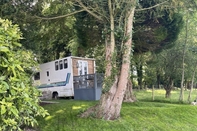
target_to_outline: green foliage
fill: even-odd
[[[9,0],[4,0],[0,2],[0,18],[7,18],[18,24],[20,28],[23,35],[26,39],[21,40],[20,44],[21,43],[26,49],[31,50],[36,54],[38,59],[40,63],[46,62],[66,56],[69,51],[73,51],[72,49],[74,44],[76,44],[76,38],[75,31],[73,26],[75,22],[75,19],[73,15],[67,17],[63,17],[55,19],[49,19],[52,17],[60,16],[71,13],[74,9],[71,2],[59,0],[51,1],[43,1],[26,0],[22,1],[20,0],[16,0],[14,4]],[[72,44],[67,45],[71,42]]]
[[[184,65],[185,69],[184,68],[185,72],[184,76],[185,78],[185,82],[188,81],[188,82],[192,80],[192,75],[195,69],[197,59],[196,58],[196,34],[197,36],[196,27],[197,21],[196,17],[193,17],[196,15],[196,11],[190,10],[183,10],[182,13],[184,15],[183,19],[188,22],[186,22],[182,31],[179,36],[178,42],[179,44],[180,49],[183,50],[185,48],[185,61]],[[180,57],[183,57],[181,54]]]
[[[31,86],[31,79],[30,74],[26,73],[31,71],[31,67],[32,67],[36,64],[32,58],[32,53],[21,49],[21,44],[17,42],[22,38],[20,31],[17,25],[13,25],[10,21],[6,20],[0,19],[0,130],[10,130],[8,131],[17,130],[21,130],[23,126],[33,126],[38,123],[35,118],[37,116],[44,116],[48,114],[43,108],[39,106],[39,98],[40,92],[35,88]]]
[[[155,42],[159,42],[163,40],[167,37],[168,33],[167,35],[167,29],[162,26],[161,27],[154,29],[153,33],[155,34],[153,34],[155,37]],[[161,35],[158,35],[159,34]]]
[[[98,45],[93,48],[89,48],[86,52],[86,56],[84,57],[91,58],[95,58],[96,60],[96,69],[97,73],[104,73],[105,71],[105,52],[104,45],[102,44],[100,45]]]
[[[103,44],[103,39],[101,38],[102,36],[103,25],[98,22],[97,19],[96,19],[90,15],[86,12],[81,12],[75,15],[76,20],[75,25],[76,32],[78,45],[78,53],[77,55],[81,56],[85,56],[87,52],[83,51],[86,50],[90,50],[90,49],[95,47],[101,44]],[[77,6],[76,9],[78,8]]]
[[[178,38],[178,34],[179,34],[183,26],[183,15],[179,13],[177,13],[174,9],[170,9],[162,8],[162,5],[159,6],[155,8],[139,12],[136,12],[135,17],[136,15],[136,21],[134,24],[135,30],[134,28],[135,34],[134,32],[133,38],[135,45],[134,49],[135,53],[140,53],[150,51],[160,51],[165,47],[171,47],[175,44],[172,43]],[[160,0],[154,1],[156,0],[152,0],[148,1],[140,1],[140,3],[143,8],[147,8],[152,6],[161,2]]]
[[[76,20],[74,16],[72,15],[65,17],[54,19],[47,19],[48,18],[51,18],[60,16],[71,13],[74,8],[71,3],[72,2],[68,2],[60,0],[54,0],[56,1],[44,2],[41,1],[36,4],[36,6],[39,6],[43,4],[43,5],[40,12],[39,12],[42,17],[40,18],[41,22],[39,23],[40,29],[37,29],[34,26],[35,32],[34,32],[37,36],[36,38],[35,35],[32,39],[34,42],[34,46],[36,42],[38,46],[36,52],[38,54],[40,54],[41,62],[46,62],[66,56],[69,51],[73,51],[70,49],[75,47],[72,46],[75,46],[76,42],[76,38],[74,26]],[[36,25],[33,23],[29,23],[33,26]],[[46,19],[43,20],[41,19],[46,17]],[[28,44],[28,41],[26,41],[26,44]],[[72,45],[70,44],[68,43],[72,43]]]

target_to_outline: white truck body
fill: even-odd
[[[42,91],[43,97],[51,98],[64,97],[74,97],[74,93],[73,78],[75,76],[90,74],[94,74],[95,72],[95,60],[90,58],[86,58],[70,56],[60,59],[56,60],[46,63],[39,65],[39,71],[35,74],[34,79],[34,86],[35,84],[38,88],[38,89]]]

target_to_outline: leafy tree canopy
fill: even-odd
[[[13,3],[8,1],[3,1],[1,7],[0,12],[2,12],[0,15],[3,18],[8,18],[14,22],[12,23],[17,23],[24,35],[24,39],[20,42],[25,48],[33,50],[36,55],[37,53],[40,62],[45,62],[59,58],[65,55],[69,52],[69,45],[75,38],[75,31],[73,28],[75,21],[75,16],[62,17],[57,19],[53,19],[52,17],[72,13],[73,9],[71,2],[59,0],[51,1],[37,1],[37,2],[30,0],[21,1],[17,0]],[[5,8],[7,7],[13,7],[11,8]]]
[[[174,44],[173,43],[177,38],[183,26],[183,19],[181,14],[180,13],[176,13],[175,10],[171,9],[163,10],[160,9],[162,7],[158,7],[159,9],[155,8],[138,12],[137,10],[136,15],[136,23],[134,23],[134,29],[135,31],[133,39],[135,44],[134,51],[135,49],[135,53],[151,51],[160,50],[164,47],[170,47]],[[146,1],[140,2],[140,3],[143,9],[144,8],[150,7],[156,4],[154,0],[150,1]]]

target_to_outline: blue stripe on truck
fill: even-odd
[[[66,81],[59,82],[48,84],[43,84],[37,87],[40,88],[45,88],[54,87],[63,86],[67,86],[65,85],[69,83],[71,73],[67,73],[66,80]]]

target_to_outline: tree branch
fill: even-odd
[[[134,10],[136,11],[142,11],[151,9],[161,5],[167,2],[168,2],[168,0],[163,2],[162,2],[153,6],[147,8],[139,9]]]
[[[101,21],[103,21],[103,19],[99,16],[93,12],[88,9],[81,1],[77,0],[76,0],[83,9],[96,18]]]
[[[34,16],[40,19],[47,20],[57,19],[67,17],[78,13],[81,12],[86,11],[83,9],[81,10],[80,10],[73,12],[69,14],[59,16],[53,17],[46,17]]]

